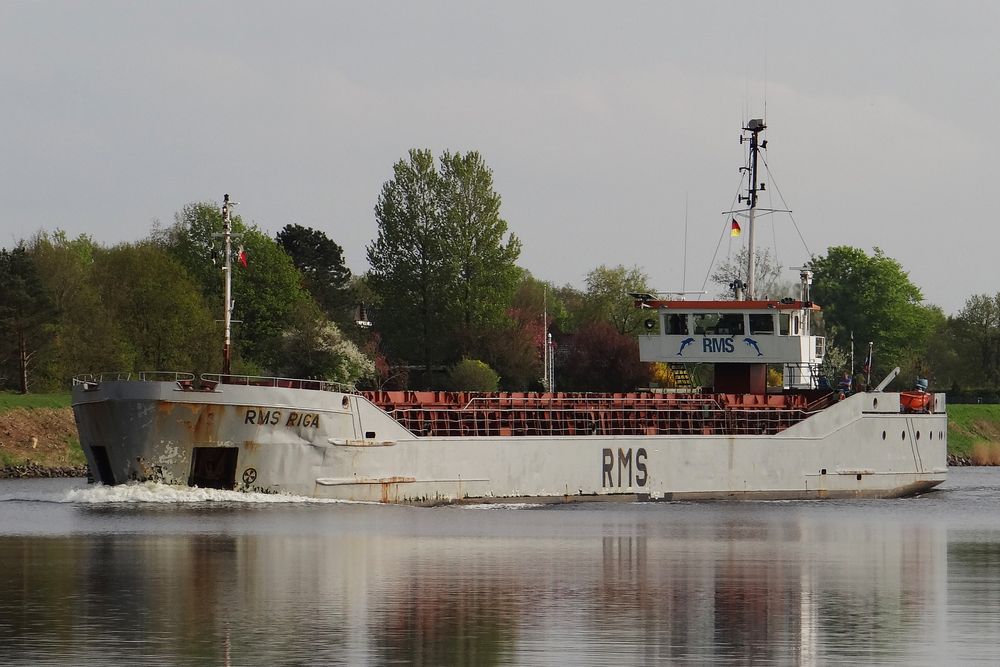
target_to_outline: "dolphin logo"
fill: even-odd
[[[679,350],[676,354],[677,356],[681,356],[685,348],[696,341],[694,338],[689,337],[681,341],[681,344]]]
[[[757,341],[751,338],[747,337],[743,339],[744,343],[751,347],[755,349],[757,353],[757,356],[763,356],[763,355],[758,345]]]

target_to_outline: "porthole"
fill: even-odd
[[[882,435],[882,440],[886,440],[887,435],[885,430],[884,432],[883,430]]]
[[[915,436],[916,440],[919,440],[920,438],[920,432],[918,431]]]
[[[342,407],[346,410],[349,406],[349,400],[348,396],[344,395],[342,399]]]
[[[941,431],[939,431],[938,435],[939,439],[943,439],[944,437],[943,432]]]
[[[877,409],[878,405],[878,399],[876,398],[874,398],[872,403],[873,407],[873,409]]]
[[[932,430],[931,432],[930,430],[929,435],[929,439],[932,440],[933,440],[934,435]]]
[[[904,430],[902,433],[901,431],[901,439],[904,440],[906,439],[906,434]]]

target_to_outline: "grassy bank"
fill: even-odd
[[[81,447],[70,407],[71,398],[69,393],[20,395],[15,393],[0,392],[0,467],[26,465],[29,461],[42,467],[53,468],[73,467],[85,464],[85,458]]]
[[[37,408],[68,408],[71,404],[71,396],[69,392],[52,394],[29,394],[25,395],[7,392],[0,392],[0,413],[16,408],[32,409]]]
[[[949,454],[970,458],[973,463],[981,465],[1000,465],[1000,404],[949,404],[948,409],[949,425],[948,432]]]

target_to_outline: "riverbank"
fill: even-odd
[[[0,393],[0,478],[51,477],[75,477],[87,475],[86,461],[79,440],[70,404],[70,394],[41,394],[24,396],[16,394]]]
[[[80,445],[68,394],[21,395],[0,392],[0,478],[23,477],[64,477],[87,476],[86,460]],[[1000,404],[953,404],[949,406],[948,451],[948,465],[953,466],[978,465],[1000,465]]]
[[[948,465],[1000,465],[1000,404],[948,404]]]

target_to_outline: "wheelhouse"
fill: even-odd
[[[815,388],[818,380],[818,367],[825,355],[825,337],[813,335],[820,308],[811,302],[791,299],[752,301],[671,301],[639,298],[635,305],[651,311],[646,326],[652,333],[639,337],[641,361],[679,364],[712,363],[723,367],[716,377],[742,376],[749,371],[752,377],[766,376],[766,366],[782,366],[784,387],[795,389]],[[726,387],[763,394],[763,387],[758,380],[734,380],[736,387]],[[727,369],[726,365],[759,366],[755,369]]]

